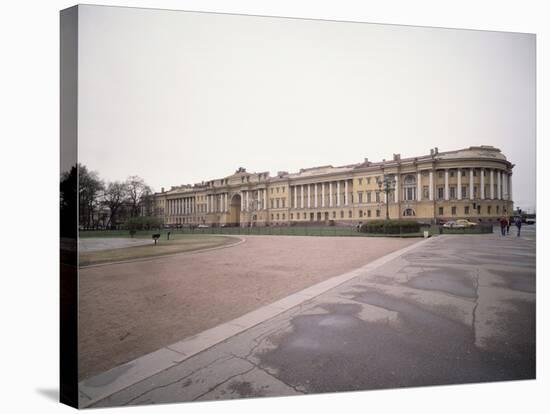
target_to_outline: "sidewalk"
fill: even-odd
[[[204,348],[222,338],[228,339],[194,354],[187,340],[143,357],[138,365],[130,363],[81,383],[81,405],[86,406],[111,406],[283,395],[475,382],[528,379],[535,377],[535,229],[524,225],[521,237],[492,235],[439,236],[414,245],[369,267],[352,272],[336,282],[335,287],[319,295],[313,293],[285,298],[278,304],[289,308],[285,311],[273,304],[271,317],[268,313],[261,323],[244,318],[233,322],[233,328],[227,326],[202,337]],[[114,384],[119,384],[117,392],[102,394]]]

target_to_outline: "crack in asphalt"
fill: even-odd
[[[286,382],[279,378],[275,375],[267,370],[268,369],[261,366],[261,365],[256,363],[252,361],[247,358],[243,358],[236,355],[233,355],[234,357],[245,361],[251,364],[256,368],[267,374],[269,376],[278,381],[297,392],[301,394],[306,394],[306,392],[298,389],[297,387]]]
[[[479,299],[479,268],[476,268],[476,274],[474,278],[474,284],[476,296],[472,313],[472,325],[474,341],[474,347],[476,344],[476,325],[475,327],[476,321],[476,313],[478,305]]]
[[[214,365],[221,360],[227,361],[233,358],[231,357],[233,356],[225,355],[224,356],[217,358],[208,364],[194,370],[188,374],[176,380],[162,385],[156,386],[134,397],[121,405],[128,405],[135,401],[141,397],[156,390],[168,387],[176,384],[188,378],[196,373],[213,365]]]
[[[255,369],[254,365],[250,369],[240,372],[229,377],[215,385],[191,400],[192,401],[196,401],[205,395],[213,391],[220,386],[226,383],[232,379],[238,376],[247,374],[248,373]],[[242,359],[242,358],[234,356],[233,357],[235,358]],[[246,361],[249,362],[250,364],[250,361]]]

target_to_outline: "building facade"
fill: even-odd
[[[280,172],[274,177],[267,172],[250,173],[241,167],[231,176],[191,185],[183,185],[155,194],[155,214],[168,225],[258,226],[316,224],[354,225],[366,221],[385,218],[387,212],[391,219],[409,219],[429,223],[462,218],[478,222],[490,222],[513,212],[512,187],[512,165],[499,149],[485,145],[440,153],[436,147],[428,155],[405,159],[395,153],[393,159],[373,163],[366,159],[360,163],[337,167],[331,165],[302,169],[296,173]],[[393,183],[391,191],[385,192],[381,182],[386,178]]]

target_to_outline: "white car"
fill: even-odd
[[[196,227],[199,228],[209,228],[209,225],[205,224],[200,224]]]
[[[456,222],[457,221],[452,220],[450,221],[448,221],[445,223],[443,225],[444,228],[453,228],[457,227]]]

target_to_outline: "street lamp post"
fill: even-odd
[[[394,175],[384,175],[382,179],[378,178],[377,180],[378,190],[379,193],[383,192],[386,196],[386,220],[389,220],[389,195],[395,190],[396,182]]]

